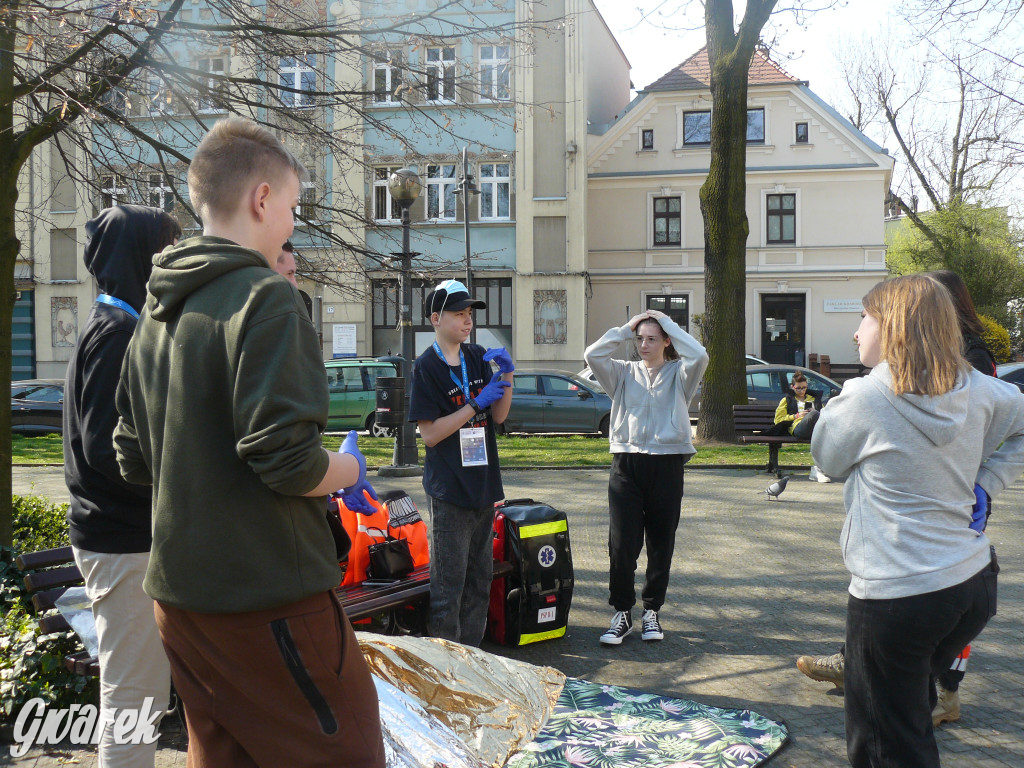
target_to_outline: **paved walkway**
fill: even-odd
[[[771,764],[780,768],[841,768],[846,762],[842,702],[829,684],[811,682],[794,668],[799,654],[833,652],[843,637],[847,578],[837,543],[843,518],[841,485],[809,483],[805,474],[791,482],[779,501],[768,502],[763,491],[770,478],[751,470],[688,470],[669,601],[661,613],[667,636],[663,643],[644,644],[634,635],[616,649],[601,647],[597,639],[611,615],[607,602],[607,470],[505,471],[505,486],[508,497],[532,497],[567,511],[577,580],[570,626],[563,639],[512,649],[486,645],[488,650],[533,663],[551,665],[573,676],[604,683],[624,685],[726,707],[745,707],[787,723],[793,740]],[[1020,768],[1024,763],[1024,569],[1024,483],[1019,483],[997,501],[989,532],[1002,562],[999,611],[976,644],[962,690],[963,718],[938,730],[944,768]],[[64,499],[61,470],[15,470],[15,493],[35,492]],[[95,754],[87,750],[33,752],[16,764],[20,766],[95,765]],[[161,743],[157,766],[185,766],[182,735],[174,730]],[[406,489],[423,511],[427,505],[418,479],[378,480],[377,490]],[[3,750],[0,766],[11,760]]]

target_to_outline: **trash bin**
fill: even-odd
[[[388,428],[399,428],[404,424],[406,411],[405,400],[405,379],[400,377],[377,377],[376,382],[376,399],[375,422],[378,426]]]

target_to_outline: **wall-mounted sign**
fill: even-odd
[[[863,308],[861,299],[824,299],[824,304],[823,308],[825,313],[860,313]]]
[[[355,324],[333,324],[332,354],[333,358],[355,357],[357,350],[357,337]]]

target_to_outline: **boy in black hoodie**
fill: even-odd
[[[113,709],[142,710],[149,696],[151,714],[163,710],[169,698],[170,669],[154,619],[153,602],[142,590],[151,544],[151,495],[150,488],[129,483],[120,476],[112,439],[118,416],[113,404],[123,359],[145,299],[154,254],[175,242],[182,232],[176,221],[160,209],[127,205],[108,208],[86,224],[85,264],[101,291],[85,323],[67,371],[63,417],[65,475],[70,494],[68,518],[74,557],[84,577],[97,627],[100,660],[102,729],[99,744],[100,765],[153,766],[157,744],[116,744],[109,719]]]

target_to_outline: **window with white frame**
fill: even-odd
[[[455,79],[456,69],[455,47],[450,45],[445,47],[428,47],[425,52],[425,66],[427,78],[427,100],[442,103],[454,103],[456,99]]]
[[[653,232],[652,243],[656,246],[681,246],[681,198],[677,196],[653,197]]]
[[[646,301],[647,309],[654,309],[665,313],[683,329],[689,331],[689,294],[665,294],[663,295],[646,295]]]
[[[479,167],[480,191],[480,219],[499,219],[506,220],[510,218],[510,198],[511,184],[509,163],[481,163]]]
[[[101,208],[108,208],[119,204],[128,202],[128,189],[124,177],[118,174],[106,175],[101,177]]]
[[[711,138],[712,112],[708,110],[683,112],[683,145],[689,145],[702,146],[710,144]],[[765,111],[763,107],[747,109],[747,116],[746,139],[748,143],[765,143]]]
[[[401,56],[399,52],[392,50],[387,50],[374,55],[373,82],[373,103],[384,104],[401,101],[397,91],[402,82],[402,72],[400,64]]]
[[[767,194],[766,199],[766,244],[796,244],[796,193],[784,193],[782,194]]]
[[[427,218],[438,220],[454,220],[456,216],[456,177],[454,164],[427,165]]]
[[[283,104],[301,108],[314,106],[314,93],[316,89],[315,54],[301,54],[294,56],[284,56],[279,59],[279,82],[282,87],[295,90],[283,90],[279,93]]]
[[[401,217],[400,207],[391,195],[388,183],[391,174],[398,170],[401,166],[382,166],[374,168],[373,197],[373,217],[376,222],[398,222]]]
[[[372,213],[372,218],[378,222],[398,222],[401,218],[401,209],[397,201],[392,197],[389,186],[389,180],[392,174],[401,168],[401,166],[381,166],[373,168]]]
[[[140,85],[141,94],[132,105],[131,114],[137,116],[164,115],[174,114],[176,110],[173,92],[167,82],[158,74],[152,72],[145,75],[145,79]]]
[[[510,82],[510,45],[482,45],[479,50],[480,64],[480,95],[482,99],[497,101],[502,101],[511,99]]]
[[[710,143],[711,137],[711,112],[707,110],[683,112],[683,145],[706,145]]]
[[[318,209],[317,190],[315,180],[312,176],[309,180],[301,182],[300,190],[299,205],[294,209],[297,220],[300,218],[310,222],[317,221],[318,217],[317,213]]]
[[[763,107],[761,108],[751,108],[747,110],[747,118],[746,141],[749,143],[759,143],[763,144],[765,141],[765,111]]]
[[[159,208],[165,211],[169,211],[173,208],[175,200],[172,187],[167,182],[166,178],[161,174],[150,174],[148,180],[147,201],[149,206]]]
[[[224,81],[218,78],[224,77],[226,69],[225,65],[226,61],[224,55],[198,58],[196,68],[206,75],[198,77],[198,88],[197,111],[204,113],[224,111],[220,104],[224,91]]]

